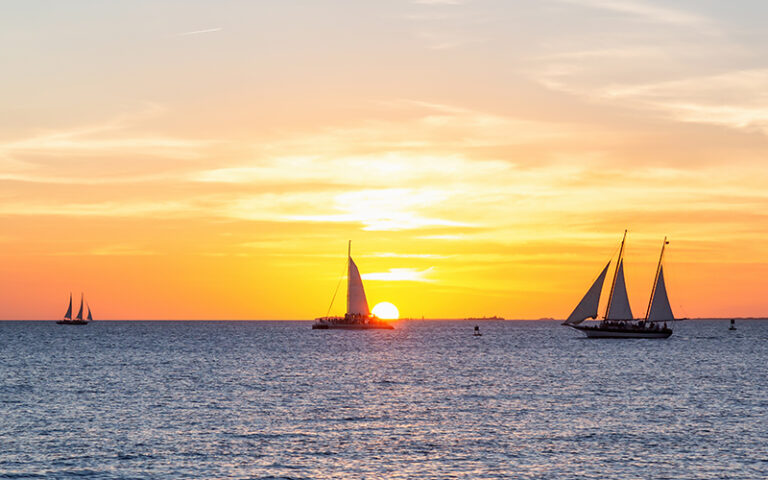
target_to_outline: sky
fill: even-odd
[[[369,303],[393,302],[404,317],[453,318],[492,315],[523,319],[566,318],[617,249],[626,228],[625,271],[632,308],[638,317],[645,312],[663,239],[669,237],[664,269],[671,305],[677,317],[768,316],[768,33],[764,27],[768,2],[740,0],[386,0],[130,1],[3,1],[0,22],[0,319],[53,319],[62,317],[70,294],[84,293],[97,319],[306,319],[344,311],[343,293],[328,307],[345,269],[347,240],[363,277]]]

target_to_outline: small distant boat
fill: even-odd
[[[351,330],[370,329],[393,329],[394,327],[385,321],[377,317],[370,312],[365,293],[360,273],[351,256],[351,240],[348,247],[347,268],[347,311],[343,317],[328,316],[316,318],[311,329],[347,329]]]
[[[465,321],[480,321],[499,320],[505,320],[505,318],[497,316],[487,317],[483,316],[485,317],[472,317],[464,318]]]
[[[730,321],[730,325],[729,330],[736,330],[735,323],[735,319],[731,319]]]
[[[628,298],[624,276],[623,261],[623,254],[627,231],[625,230],[617,261],[617,265],[607,305],[604,319],[598,325],[580,325],[584,320],[597,318],[600,295],[610,262],[605,267],[578,305],[563,324],[581,331],[589,338],[667,338],[674,332],[666,324],[675,320],[666,291],[662,263],[665,246],[669,243],[665,237],[661,252],[651,296],[645,318],[637,320],[633,318]]]
[[[474,328],[474,331],[473,336],[477,337],[482,336],[482,333],[480,333],[480,330],[478,325],[477,324]]]
[[[85,295],[81,294],[81,302],[78,314],[73,320],[72,315],[72,295],[70,292],[70,296],[69,305],[67,311],[62,319],[57,321],[56,324],[71,325],[85,325],[89,322],[94,320],[93,319],[90,307],[85,303],[87,310],[87,315],[85,319],[83,318],[84,304],[84,296]]]

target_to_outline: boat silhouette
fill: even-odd
[[[70,325],[85,325],[93,320],[92,314],[89,305],[85,303],[87,310],[87,315],[85,319],[83,318],[84,304],[84,296],[81,292],[81,301],[79,311],[75,318],[72,318],[72,294],[70,293],[69,305],[64,317],[56,322],[57,324]]]
[[[327,316],[316,318],[312,329],[349,329],[355,330],[366,329],[393,329],[394,327],[385,321],[377,317],[370,312],[361,276],[357,266],[351,256],[351,242],[349,240],[347,262],[347,309],[344,316]],[[336,296],[335,292],[331,302],[331,307]]]
[[[610,263],[609,261],[575,309],[563,324],[583,332],[588,338],[668,338],[673,332],[667,323],[675,320],[668,298],[665,284],[662,264],[665,247],[669,243],[665,236],[657,268],[656,274],[645,318],[634,320],[628,298],[624,275],[623,254],[627,231],[625,230],[620,249],[615,272],[606,308],[606,313],[602,321],[595,325],[580,325],[584,320],[597,318],[599,301],[603,285]]]

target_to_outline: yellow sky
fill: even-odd
[[[629,0],[425,1],[135,2],[120,4],[17,2],[0,20],[0,53],[4,59],[4,87],[0,93],[0,290],[1,319],[59,318],[70,293],[84,291],[98,319],[307,319],[324,314],[344,267],[349,238],[372,305],[390,300],[404,316],[455,317],[488,315],[523,318],[566,317],[617,248],[624,228],[630,231],[625,259],[630,299],[636,314],[644,313],[662,238],[670,237],[665,270],[672,307],[678,316],[766,316],[765,279],[768,272],[768,163],[768,71],[762,2],[741,1],[731,9],[713,2]]]

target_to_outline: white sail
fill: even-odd
[[[599,301],[603,285],[610,264],[610,260],[609,262],[592,285],[588,291],[565,322],[566,325],[575,325],[580,323],[589,318],[597,318]]]
[[[620,262],[616,277],[614,289],[609,310],[605,319],[612,320],[629,320],[633,319],[633,316],[629,302],[625,282],[623,266],[623,258]]]
[[[363,285],[361,277],[358,268],[350,256],[348,262],[348,276],[347,299],[347,313],[361,315],[367,317],[370,313]]]
[[[651,304],[648,319],[651,322],[674,321],[674,316],[670,305],[666,290],[663,272],[663,267],[660,267],[658,279],[655,288],[655,292]]]

